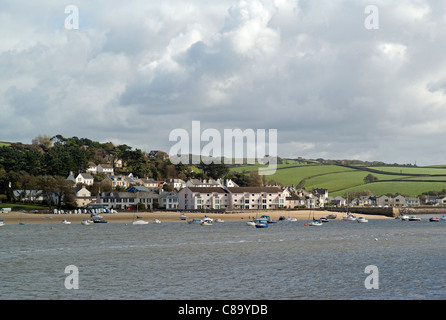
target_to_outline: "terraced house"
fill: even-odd
[[[276,187],[230,187],[226,188],[220,187],[186,187],[178,192],[178,209],[183,210],[216,209],[214,210],[229,209],[252,210],[263,209],[276,209],[284,207],[286,196],[280,188]]]

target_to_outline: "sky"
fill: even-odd
[[[277,129],[278,155],[285,158],[357,159],[367,161],[423,165],[446,164],[445,140],[446,134],[446,2],[434,0],[377,0],[373,2],[358,0],[218,0],[123,1],[109,0],[63,2],[59,0],[13,1],[0,0],[0,141],[31,143],[32,139],[40,135],[88,138],[95,141],[125,144],[144,151],[163,150],[167,152],[175,143],[169,140],[170,131],[180,128],[191,132],[192,121],[199,121],[202,129],[210,128],[222,133],[226,129]],[[78,11],[66,10],[67,6],[75,6]],[[374,11],[365,10],[372,3]]]

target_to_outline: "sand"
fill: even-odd
[[[214,219],[219,218],[225,221],[248,221],[256,216],[268,215],[274,220],[278,220],[280,216],[291,217],[301,220],[307,220],[312,219],[313,215],[317,219],[325,217],[333,212],[323,211],[296,210],[294,211],[258,211],[251,211],[236,213],[216,214],[218,213],[184,213],[189,221],[194,218],[200,219],[207,215]],[[5,224],[17,224],[20,222],[27,223],[59,223],[66,218],[73,223],[80,223],[82,220],[90,218],[90,214],[65,214],[33,213],[10,212],[8,213],[0,213],[0,220],[3,220]],[[152,222],[155,218],[163,222],[181,222],[180,216],[182,212],[170,212],[158,211],[156,212],[140,212],[136,213],[132,212],[106,213],[100,214],[110,223],[131,223],[137,216],[148,222]],[[363,215],[368,219],[390,219],[392,218],[380,215]],[[336,213],[339,221],[346,213]]]

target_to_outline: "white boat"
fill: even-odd
[[[64,224],[69,225],[72,223],[66,219],[64,219],[64,221],[63,219],[61,223]]]
[[[401,214],[403,215],[400,215],[400,219],[403,221],[408,221],[409,220],[409,216],[405,214]]]
[[[295,222],[298,220],[296,219],[298,218],[290,217],[285,220],[287,221]]]
[[[144,225],[148,224],[148,222],[143,220],[137,220],[133,222],[133,225]]]
[[[180,214],[180,220],[186,220],[187,219],[186,215],[182,214],[181,216]]]
[[[215,219],[215,222],[218,223],[222,223],[225,221],[223,219],[219,218]]]
[[[81,221],[82,226],[83,225],[88,225],[86,226],[91,225],[92,221],[85,219]]]
[[[422,220],[418,217],[414,216],[409,216],[409,219],[407,220],[412,221],[420,221]]]
[[[365,223],[369,221],[363,217],[359,217],[356,221],[359,223]]]
[[[433,217],[428,220],[431,222],[438,222],[441,220],[437,217]]]
[[[328,219],[336,219],[337,217],[337,215],[335,214],[330,214],[325,217]]]
[[[158,219],[154,219],[153,222],[154,223],[159,224],[162,222]]]
[[[188,221],[188,224],[200,224],[202,220],[197,218],[195,218],[193,219]]]
[[[355,221],[356,219],[356,217],[354,215],[350,214],[348,216],[344,217],[343,218],[344,221]]]
[[[313,221],[309,223],[309,226],[321,226],[324,224],[320,221],[315,219],[313,219]]]
[[[268,228],[268,223],[265,221],[259,221],[255,223],[255,227],[258,228]]]
[[[255,226],[257,224],[253,221],[249,221],[248,220],[247,225],[251,226]]]
[[[4,226],[5,224],[3,220],[0,220],[0,226]]]
[[[213,225],[213,219],[210,218],[206,216],[205,218],[201,220],[201,225]]]

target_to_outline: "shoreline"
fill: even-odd
[[[336,220],[341,220],[346,214],[342,212],[314,211],[307,210],[291,211],[270,211],[267,210],[258,212],[257,211],[249,212],[227,213],[192,213],[188,212],[184,213],[188,219],[181,221],[180,216],[183,212],[167,212],[163,211],[147,212],[136,212],[100,213],[104,220],[110,223],[131,223],[137,216],[150,223],[155,219],[165,222],[185,222],[195,218],[202,219],[206,215],[213,219],[219,218],[225,221],[249,221],[257,216],[268,215],[274,220],[278,220],[280,216],[296,218],[298,220],[311,220],[313,216],[317,219],[324,217],[330,214],[337,214]],[[28,224],[39,223],[61,223],[65,218],[73,223],[80,223],[82,220],[90,218],[90,214],[70,214],[34,213],[10,212],[8,213],[0,213],[0,220],[3,220],[5,224],[17,224],[20,222]],[[368,219],[395,219],[382,215],[376,215],[362,214]],[[359,218],[360,214],[354,214]]]

